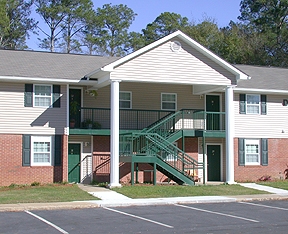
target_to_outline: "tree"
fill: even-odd
[[[104,4],[102,8],[97,8],[96,12],[96,16],[93,20],[94,26],[90,23],[85,38],[86,41],[92,42],[94,50],[95,50],[102,55],[115,56],[123,56],[129,52],[129,36],[128,30],[130,26],[134,20],[136,15],[133,10],[122,4],[118,5]]]
[[[223,35],[217,25],[214,21],[214,20],[206,18],[202,23],[196,24],[190,24],[190,26],[186,28],[186,33],[192,38],[205,47],[213,51],[214,53],[219,54],[219,49],[222,43],[223,39]]]
[[[33,31],[36,25],[37,24],[33,18],[30,18],[32,2],[23,0],[0,0],[0,48],[16,49],[20,49],[27,48],[26,43],[26,37],[29,37],[29,31]]]
[[[188,26],[189,26],[188,19],[187,17],[183,17],[179,14],[168,12],[164,12],[159,15],[154,21],[146,26],[146,29],[143,29],[142,31],[145,39],[146,45],[151,43],[174,32],[178,30],[185,32]]]
[[[264,41],[264,49],[267,56],[266,66],[267,65],[284,66],[288,66],[288,2],[287,0],[242,0],[240,4],[240,9],[241,15],[237,18],[245,24],[250,26]]]
[[[64,52],[69,53],[73,51],[76,52],[82,52],[81,47],[82,46],[77,37],[83,31],[87,21],[92,17],[95,13],[92,8],[93,8],[93,4],[91,0],[73,0],[75,1],[70,1],[70,6],[67,11],[67,14],[65,18],[61,24],[62,32],[62,42],[59,47],[64,47]]]
[[[64,22],[65,17],[68,11],[68,6],[67,2],[69,2],[70,1],[60,0],[35,0],[36,10],[36,11],[43,19],[48,26],[50,31],[46,33],[42,28],[38,27],[39,30],[47,36],[43,39],[37,38],[41,41],[40,48],[48,49],[52,52],[56,51],[55,50],[55,44],[58,38],[58,35],[62,32],[63,28],[61,28],[61,23]]]

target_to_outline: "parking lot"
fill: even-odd
[[[0,213],[0,233],[102,233],[259,233],[287,233],[288,223],[288,201],[264,201],[262,202],[244,202],[197,204],[184,204],[160,206],[138,206],[128,207],[106,208],[77,209],[69,210],[48,210],[36,211],[14,212],[4,212]]]

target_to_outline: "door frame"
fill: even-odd
[[[83,87],[75,86],[76,87],[72,86],[69,85],[68,89],[67,102],[67,123],[69,127],[70,115],[70,89],[80,89],[81,93],[81,100],[80,107],[83,107],[83,97],[84,99],[83,91]],[[80,119],[81,117],[80,121],[82,122],[83,118],[83,113],[81,110]]]
[[[73,141],[69,141],[68,144],[67,150],[68,154],[66,155],[68,155],[67,166],[67,179],[68,177],[68,170],[69,158],[69,154],[68,150],[69,148],[69,144],[80,144],[80,183],[82,182],[83,178],[82,162],[83,158],[83,142]]]
[[[219,96],[219,112],[222,112],[223,108],[222,110],[222,93],[206,93],[205,96],[204,100],[205,108],[205,112],[207,111],[206,98],[207,95],[210,96],[208,95],[213,96]],[[223,121],[220,120],[222,119],[220,115],[219,121],[220,121],[219,125],[220,129],[223,129]],[[205,125],[206,127],[206,122]]]
[[[223,143],[206,143],[205,146],[205,163],[206,161],[205,170],[205,174],[206,182],[208,181],[209,183],[208,178],[208,169],[207,165],[208,161],[207,153],[208,147],[206,146],[211,145],[220,145],[220,181],[223,181]]]

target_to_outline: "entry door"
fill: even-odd
[[[220,96],[218,95],[207,95],[206,98],[206,111],[209,112],[220,112]],[[220,118],[219,114],[215,113],[216,114],[210,113],[212,114],[207,114],[206,123],[206,130],[220,130]]]
[[[207,145],[207,173],[208,181],[220,181],[221,179],[221,149],[220,145]]]
[[[69,92],[69,104],[70,112],[69,114],[70,122],[71,123],[73,119],[73,126],[70,124],[70,127],[73,128],[80,128],[81,120],[81,112],[79,108],[81,107],[81,89],[70,89]]]
[[[69,142],[68,149],[68,181],[70,182],[74,182],[79,183],[80,181],[80,162],[81,156],[80,158],[81,152],[81,148],[80,144],[70,144]]]

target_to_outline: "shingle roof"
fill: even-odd
[[[249,75],[252,78],[248,80],[239,80],[238,83],[237,88],[265,89],[280,90],[288,90],[288,68],[270,67],[255,66],[247,65],[235,65],[235,67]]]
[[[86,55],[67,54],[61,53],[39,52],[34,51],[0,50],[0,76],[28,77],[64,79],[74,79],[79,80],[85,75],[106,65],[120,58],[115,57],[106,57]]]

